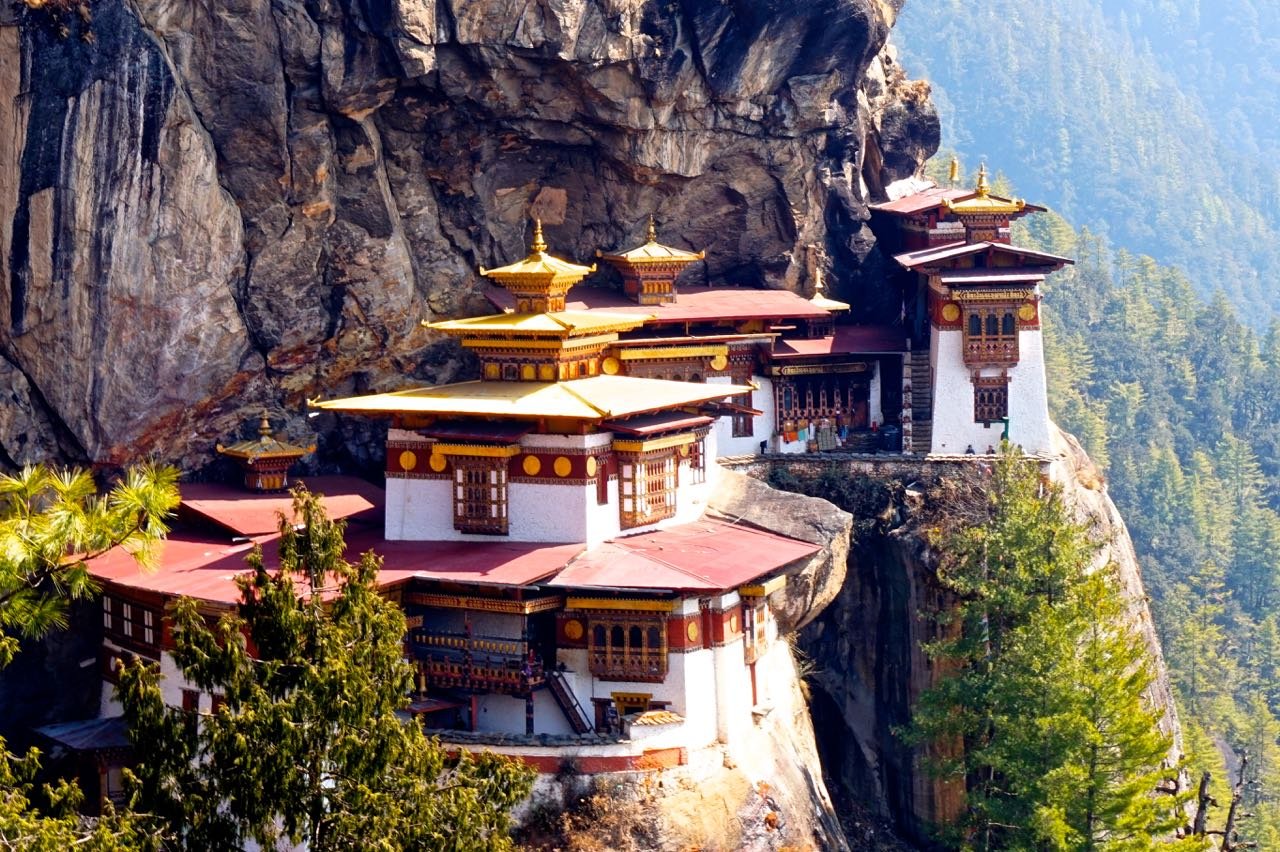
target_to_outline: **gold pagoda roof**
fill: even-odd
[[[600,375],[588,378],[549,383],[473,381],[363,396],[312,402],[313,407],[325,410],[370,414],[406,413],[516,418],[520,419],[569,418],[593,421],[699,404],[749,392],[751,387],[723,384],[706,384],[622,376]]]
[[[252,461],[261,458],[299,458],[315,450],[315,445],[301,447],[277,440],[273,435],[267,412],[263,410],[258,430],[259,434],[257,438],[249,439],[227,446],[217,444],[216,449],[218,453],[234,458]]]
[[[547,253],[548,246],[543,237],[541,221],[535,219],[535,230],[530,254],[516,263],[493,269],[480,268],[480,274],[503,284],[528,282],[532,281],[571,286],[595,270],[595,266],[583,266],[563,260]]]
[[[942,204],[954,215],[989,215],[994,216],[1015,214],[1023,211],[1027,203],[1021,199],[1009,199],[991,195],[987,175],[985,163],[980,166],[976,188],[973,194],[957,199],[943,199]]]
[[[688,264],[705,259],[705,251],[692,252],[665,245],[657,242],[656,228],[654,220],[650,215],[648,226],[646,243],[624,252],[611,254],[597,251],[597,256],[604,260],[611,262],[638,265],[670,263]]]
[[[850,304],[842,301],[831,299],[825,295],[825,285],[821,269],[817,269],[815,273],[815,292],[809,301],[815,306],[833,313],[850,310]]]
[[[631,331],[654,317],[647,315],[576,310],[540,313],[505,313],[469,318],[423,323],[426,327],[457,336],[490,335],[553,337],[563,338]]]

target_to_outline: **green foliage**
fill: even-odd
[[[35,780],[39,770],[38,752],[33,752],[20,759],[7,755],[0,762],[0,844],[3,848],[25,852],[62,852],[72,849],[94,852],[145,852],[162,848],[158,837],[148,832],[139,820],[129,814],[118,814],[109,808],[102,818],[91,821],[83,820],[76,811],[84,797],[76,785],[63,781],[37,792]]]
[[[932,745],[935,771],[966,788],[966,810],[952,842],[978,849],[1135,850],[1179,846],[1166,840],[1181,822],[1180,797],[1153,793],[1178,771],[1164,767],[1172,743],[1159,731],[1159,716],[1144,705],[1143,695],[1153,679],[1145,643],[1129,621],[1112,571],[1091,572],[1095,549],[1084,530],[1072,521],[1058,491],[1042,485],[1036,465],[1009,449],[997,463],[985,490],[991,500],[985,520],[953,530],[942,544],[938,578],[959,602],[938,614],[941,638],[925,650],[952,674],[921,695],[908,739]]]
[[[1048,285],[1045,336],[1053,418],[1076,435],[1106,472],[1111,495],[1125,515],[1142,569],[1179,703],[1193,778],[1207,768],[1224,794],[1224,765],[1235,765],[1231,750],[1246,749],[1259,759],[1258,777],[1246,789],[1246,804],[1255,817],[1242,826],[1246,836],[1260,841],[1280,837],[1280,788],[1266,756],[1276,745],[1267,720],[1280,718],[1280,628],[1274,611],[1280,600],[1280,323],[1259,336],[1221,297],[1203,301],[1180,272],[1111,247],[1084,229],[1076,237],[1078,264],[1053,276]],[[1044,248],[1043,231],[1019,225],[1017,241]]]
[[[244,600],[238,615],[224,615],[212,630],[193,601],[181,600],[172,613],[174,657],[184,676],[203,691],[226,696],[218,713],[197,715],[163,704],[156,670],[139,662],[125,669],[120,691],[140,762],[134,780],[134,808],[156,815],[179,846],[193,850],[241,847],[248,837],[268,847],[282,837],[308,843],[310,850],[387,849],[487,850],[509,848],[508,811],[530,791],[533,772],[521,764],[489,754],[451,759],[419,726],[396,715],[406,705],[413,672],[403,658],[404,615],[397,605],[379,595],[375,582],[380,560],[368,552],[354,566],[344,561],[343,523],[328,520],[318,499],[300,487],[294,493],[298,529],[282,519],[279,570],[269,573],[259,549],[249,558],[253,574],[240,582]]]
[[[1268,0],[1221,0],[1211,5],[1199,0],[988,0],[982,3],[937,0],[906,3],[894,31],[908,69],[931,82],[949,144],[972,155],[966,165],[975,168],[978,154],[1068,218],[1127,247],[1187,270],[1200,294],[1219,289],[1260,328],[1280,307],[1280,245],[1272,238],[1280,222],[1280,127],[1273,119],[1280,107],[1280,58],[1273,35],[1280,26],[1280,5]]]
[[[117,546],[124,546],[145,566],[153,546],[167,531],[166,521],[177,504],[176,470],[146,466],[132,469],[104,496],[99,496],[90,475],[80,471],[55,471],[42,467],[26,467],[17,475],[0,477],[0,669],[9,663],[19,647],[19,638],[38,638],[65,625],[66,600],[83,598],[96,591],[86,569],[86,559]],[[34,749],[21,758],[10,755],[0,739],[0,843],[6,848],[25,850],[140,850],[157,848],[157,839],[135,816],[111,811],[95,822],[86,822],[75,813],[83,794],[73,783],[36,786],[40,753]]]
[[[96,591],[86,569],[86,560],[118,545],[126,548],[145,566],[150,562],[152,546],[168,531],[167,520],[178,503],[175,469],[145,466],[133,469],[104,496],[99,496],[91,476],[85,471],[54,471],[44,467],[27,467],[14,476],[0,476],[0,633],[0,667],[7,663],[18,648],[15,635],[35,639],[53,629],[66,627],[66,601],[84,598]]]

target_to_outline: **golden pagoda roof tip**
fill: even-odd
[[[626,251],[612,254],[597,250],[597,257],[616,263],[637,265],[667,263],[677,263],[688,264],[705,259],[705,250],[696,253],[658,243],[654,215],[649,215],[646,236],[646,243]]]
[[[531,250],[535,253],[542,253],[546,252],[548,247],[543,236],[542,224],[540,218],[535,218],[535,227]]]
[[[830,298],[825,295],[825,286],[824,277],[820,267],[815,270],[815,292],[809,301],[816,307],[832,312],[846,311],[851,309],[850,304]]]
[[[975,189],[972,194],[955,199],[943,199],[942,203],[951,213],[961,215],[1010,215],[1022,212],[1026,206],[1025,199],[1013,199],[992,195],[985,161],[980,165]]]
[[[317,445],[302,447],[278,440],[273,435],[267,410],[263,410],[258,430],[258,437],[238,442],[229,446],[217,444],[215,448],[218,453],[234,458],[250,460],[261,458],[298,458],[315,451]]]

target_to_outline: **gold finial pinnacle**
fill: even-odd
[[[655,218],[651,213],[648,218],[647,235],[647,243],[656,243],[657,241]]]
[[[988,196],[990,189],[985,162],[980,165],[976,190],[979,195],[983,197]]]
[[[953,186],[958,183],[960,174],[960,162],[958,156],[953,154],[950,161],[949,172],[949,183]]]
[[[816,267],[814,272],[815,282],[815,294],[821,296],[825,289],[825,285],[823,271],[821,267]]]
[[[534,253],[545,253],[548,247],[543,236],[542,224],[540,218],[535,218],[535,228],[531,248]]]
[[[258,431],[260,436],[265,439],[266,439],[271,437],[272,431],[267,410],[263,409],[261,414],[261,418]]]

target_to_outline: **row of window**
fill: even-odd
[[[103,625],[106,636],[124,646],[152,650],[158,647],[160,620],[160,615],[157,610],[107,595],[102,597]]]
[[[623,454],[619,456],[618,471],[620,524],[625,530],[675,516],[680,473],[678,449],[670,449],[637,455]],[[509,483],[505,459],[457,458],[454,462],[452,490],[454,529],[465,533],[489,535],[509,535]],[[704,442],[700,440],[686,446],[690,484],[702,484],[706,478],[706,452]],[[596,496],[598,505],[608,505],[608,464],[598,463],[596,470]]]

